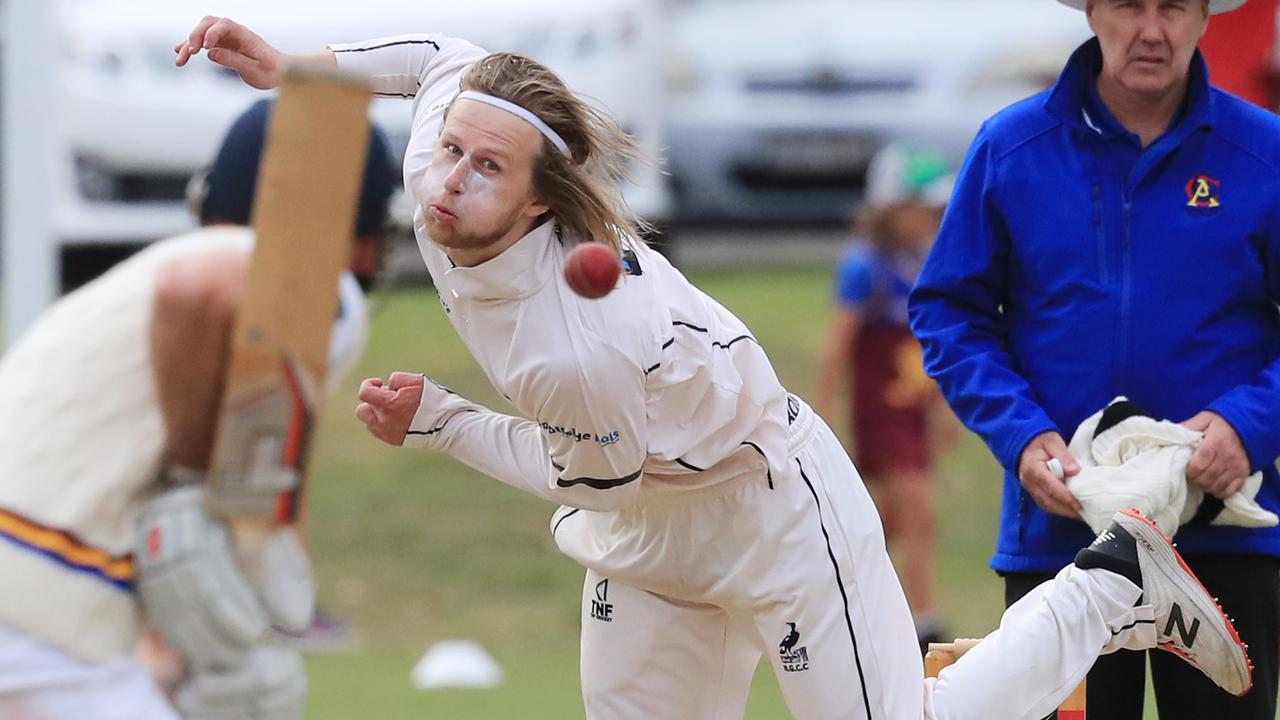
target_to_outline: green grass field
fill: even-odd
[[[349,652],[308,657],[311,693],[307,717],[322,720],[358,718],[544,719],[581,718],[576,659],[582,569],[555,550],[547,525],[554,507],[475,473],[443,455],[385,447],[368,438],[352,415],[354,391],[331,402],[321,429],[311,491],[310,538],[325,608],[351,619],[362,640]],[[983,634],[995,626],[1001,606],[1001,586],[985,563],[993,545],[999,490],[998,468],[980,443],[967,436],[943,461],[938,489],[943,512],[939,585],[946,626],[957,635]],[[804,396],[811,391],[816,349],[826,324],[830,280],[828,268],[800,267],[697,274],[691,279],[749,323],[789,388]],[[369,347],[357,375],[383,375],[395,369],[424,371],[468,397],[497,409],[510,409],[492,390],[452,331],[431,289],[392,293],[373,322]],[[502,688],[488,691],[416,691],[409,682],[409,669],[431,643],[452,637],[477,639],[497,658],[507,674]],[[789,717],[765,663],[757,676],[748,716],[754,719]]]

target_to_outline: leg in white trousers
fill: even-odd
[[[983,719],[1036,720],[1050,714],[1084,678],[1099,654],[1127,647],[1151,647],[1156,639],[1150,606],[1133,607],[1142,591],[1122,576],[1102,570],[1081,570],[1072,565],[1063,569],[1054,579],[1041,585],[1004,612],[999,628],[934,679],[925,680],[925,716],[933,720],[976,720]]]
[[[750,682],[760,656],[742,619],[714,606],[677,601],[610,580],[589,569],[584,583],[582,617],[581,679],[587,720],[601,720],[621,718],[735,720],[744,715]]]
[[[741,717],[753,668],[762,654],[771,662],[792,716],[802,720],[978,720],[1038,718],[1048,713],[1076,686],[1099,654],[1130,640],[1137,631],[1124,628],[1152,609],[1132,607],[1141,591],[1123,577],[1099,570],[1081,571],[1071,567],[1009,609],[999,630],[934,681],[925,682],[910,611],[888,555],[876,509],[843,447],[803,404],[792,430],[794,452],[786,470],[745,481],[695,501],[646,505],[613,513],[571,512],[556,520],[556,540],[563,552],[590,568],[583,594],[582,682],[588,719],[715,720]]]
[[[602,586],[603,577],[589,570],[583,592],[582,681],[587,719],[626,718],[731,720],[743,717],[751,678],[760,655],[747,620],[711,606],[682,603],[614,582]],[[1155,634],[1127,637],[1124,631],[1149,614],[1149,608],[1133,606],[1141,591],[1121,576],[1098,570],[1082,571],[1071,565],[1007,610],[998,629],[935,679],[924,680],[924,717],[928,720],[1039,720],[1054,710],[1084,677],[1098,655],[1118,648],[1127,641],[1150,647]],[[808,699],[815,707],[824,704],[820,695]]]
[[[115,658],[97,663],[91,663],[71,656],[17,630],[0,626],[0,718],[20,720],[179,720],[178,716],[143,667],[129,658]]]
[[[591,569],[583,596],[582,683],[589,718],[615,720],[696,720],[741,717],[751,673],[761,654],[770,661],[791,714],[802,720],[920,719],[923,715],[922,664],[908,606],[887,554],[878,515],[850,460],[838,441],[804,408],[812,423],[787,468],[767,479],[763,473],[690,502],[649,505],[615,513],[578,512],[560,517],[555,538],[563,551]],[[608,578],[607,589],[594,586]]]

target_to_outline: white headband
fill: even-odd
[[[572,155],[567,144],[552,128],[530,111],[516,104],[494,96],[474,91],[468,90],[460,93],[457,99],[469,99],[488,104],[508,112],[521,118],[537,129],[548,140],[565,156],[572,159]]]

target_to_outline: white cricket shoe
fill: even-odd
[[[1101,533],[1093,543],[1079,552],[1075,559],[1076,566],[1084,569],[1099,568],[1119,573],[1143,589],[1141,603],[1153,605],[1158,647],[1176,654],[1203,673],[1221,688],[1237,696],[1245,694],[1252,685],[1252,664],[1244,644],[1230,620],[1177,553],[1170,540],[1151,522],[1133,508],[1115,512],[1112,525]]]

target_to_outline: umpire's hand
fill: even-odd
[[[1082,507],[1079,501],[1068,489],[1064,481],[1053,474],[1047,463],[1053,457],[1061,463],[1066,478],[1079,474],[1080,469],[1059,433],[1051,431],[1035,436],[1023,451],[1018,465],[1018,479],[1040,508],[1050,513],[1078,520],[1082,519]]]
[[[1196,449],[1187,466],[1187,479],[1213,496],[1224,499],[1239,491],[1243,486],[1251,470],[1250,460],[1234,428],[1218,414],[1206,410],[1183,422],[1184,426],[1204,434],[1204,438]]]

